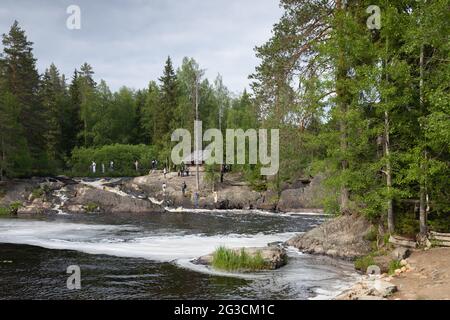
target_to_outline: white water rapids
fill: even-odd
[[[137,226],[123,225],[118,226],[112,225],[82,224],[77,223],[0,219],[0,242],[9,243],[34,245],[50,249],[62,249],[75,250],[92,254],[105,254],[122,257],[144,258],[150,260],[161,262],[167,262],[180,259],[193,259],[212,252],[219,246],[236,247],[264,246],[273,241],[285,241],[294,235],[294,233],[243,235],[234,234],[209,236],[175,233],[152,233],[141,230]]]

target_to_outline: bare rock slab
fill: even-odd
[[[371,223],[363,216],[353,215],[344,215],[339,217],[332,219],[313,229],[288,240],[287,245],[295,247],[304,252],[315,254],[323,254],[335,257],[347,259],[351,260],[361,256],[367,255],[371,250],[370,241],[366,240],[366,236],[370,231],[372,227]]]

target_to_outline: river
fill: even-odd
[[[142,215],[124,214],[60,214],[0,219],[0,299],[243,299],[329,299],[358,279],[351,264],[330,258],[303,254],[292,248],[288,249],[289,260],[287,265],[275,271],[236,274],[216,271],[207,267],[192,264],[190,260],[213,251],[222,244],[228,247],[263,246],[272,241],[285,241],[297,233],[306,231],[325,221],[323,216],[306,214],[284,215],[259,212],[233,211],[207,211],[203,212],[171,212]],[[78,265],[81,270],[81,290],[69,290],[66,286],[67,275],[66,270],[69,265]]]

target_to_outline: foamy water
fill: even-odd
[[[0,222],[0,242],[9,243],[34,245],[50,249],[66,249],[79,251],[92,254],[104,254],[125,257],[142,258],[162,262],[166,262],[181,259],[193,259],[212,252],[218,247],[224,245],[231,248],[240,247],[265,246],[268,242],[285,241],[296,233],[244,235],[232,234],[227,235],[205,236],[200,234],[196,235],[189,234],[185,235],[181,232],[177,234],[152,234],[140,229],[139,227],[123,225],[119,226],[111,225],[94,225],[70,223],[64,223],[41,221],[30,221],[3,219]]]

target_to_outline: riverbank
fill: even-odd
[[[378,275],[367,275],[343,293],[336,297],[336,300],[442,300],[450,300],[450,248],[432,248],[427,250],[415,250],[411,253],[410,257],[404,260],[405,266],[398,270],[390,276],[386,274]]]
[[[280,194],[269,190],[260,192],[253,190],[244,180],[240,174],[234,173],[225,174],[223,183],[217,183],[213,191],[212,186],[206,182],[205,172],[200,172],[199,181],[199,191],[197,191],[195,175],[180,177],[175,171],[164,175],[161,171],[155,170],[144,176],[129,178],[98,179],[61,177],[20,179],[3,182],[0,186],[0,206],[5,207],[15,204],[19,206],[18,214],[30,214],[54,212],[82,213],[87,212],[101,212],[105,213],[120,212],[148,213],[181,208],[188,209],[228,209],[262,210],[272,212],[322,213],[321,209],[312,205],[321,202],[317,199],[322,197],[320,179],[300,180],[290,184],[284,184]],[[183,183],[187,184],[185,192],[181,192]]]
[[[399,300],[450,300],[450,248],[432,248],[428,250],[421,250],[413,251],[411,255],[407,260],[411,267],[411,271],[393,277],[392,283],[397,286],[398,291],[393,294],[390,299]]]

